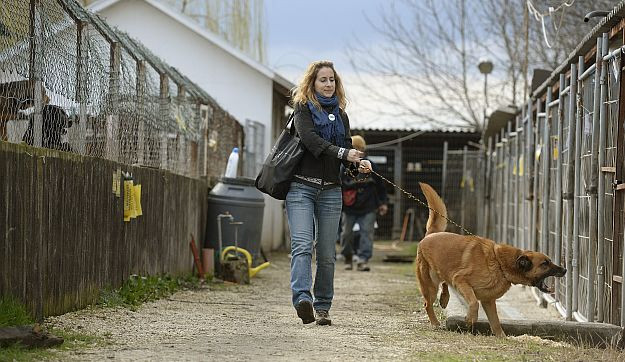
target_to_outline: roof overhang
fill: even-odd
[[[489,117],[487,126],[484,132],[484,139],[486,140],[491,137],[493,137],[500,133],[501,130],[506,128],[507,124],[515,119],[515,118],[518,113],[518,109],[513,106],[504,106],[506,107],[501,107],[494,111]]]
[[[271,69],[257,61],[232,45],[222,38],[202,26],[194,20],[165,4],[157,0],[140,0],[155,8],[211,43],[250,67],[272,80],[274,86],[280,93],[287,94],[294,85],[283,77]],[[88,6],[88,9],[94,12],[100,12],[116,4],[127,0],[99,0]]]

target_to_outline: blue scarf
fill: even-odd
[[[320,137],[340,147],[345,147],[345,129],[340,114],[338,98],[335,95],[331,97],[325,97],[316,92],[316,96],[323,109],[317,109],[312,102],[308,101],[307,105],[311,112],[314,125],[316,130]],[[330,113],[325,111],[324,107],[333,107]],[[334,115],[334,120],[330,120],[329,115]]]

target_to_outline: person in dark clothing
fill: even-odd
[[[341,252],[344,256],[347,270],[353,269],[354,238],[355,234],[353,230],[355,224],[359,225],[358,233],[359,237],[357,252],[357,271],[369,271],[368,261],[371,257],[373,248],[374,225],[376,221],[376,214],[384,215],[387,211],[388,198],[383,180],[375,174],[356,174],[348,169],[343,169],[341,177],[343,192],[343,212],[342,219]],[[352,146],[358,150],[364,152],[366,147],[365,139],[357,135],[352,137]],[[371,163],[372,169],[376,171],[375,164]]]
[[[292,302],[304,325],[315,321],[320,325],[331,325],[329,310],[332,304],[335,261],[335,240],[342,206],[340,180],[340,168],[342,164],[354,172],[370,172],[370,162],[362,159],[363,153],[351,147],[349,118],[345,112],[346,98],[340,77],[335,71],[333,63],[328,61],[320,61],[310,64],[299,85],[293,90],[294,126],[304,146],[305,151],[302,159],[297,167],[286,198],[286,207],[291,239],[291,278]],[[316,270],[312,294],[312,258],[313,246],[316,252]],[[316,319],[313,311],[313,306],[316,313]]]

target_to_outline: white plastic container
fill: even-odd
[[[234,147],[228,159],[228,161],[224,177],[229,178],[236,178],[237,176],[238,165],[239,155],[239,151],[237,147]]]

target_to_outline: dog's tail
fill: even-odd
[[[427,200],[428,205],[430,209],[429,216],[426,227],[426,235],[445,231],[447,226],[447,210],[443,201],[434,189],[428,184],[419,182],[419,184]]]

